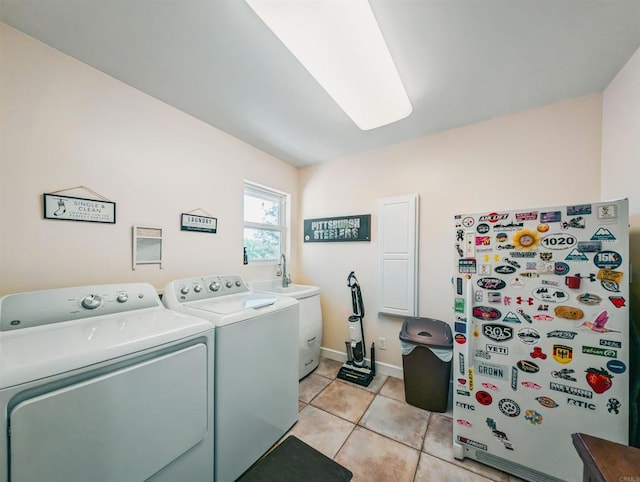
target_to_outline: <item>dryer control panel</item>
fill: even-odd
[[[208,299],[216,298],[229,295],[249,292],[250,290],[239,275],[211,275],[209,276],[197,277],[178,280],[172,282],[164,289],[164,296],[168,298],[175,298],[179,303]]]

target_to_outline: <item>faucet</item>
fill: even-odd
[[[291,282],[291,277],[287,274],[286,265],[286,258],[283,252],[280,256],[280,262],[278,265],[278,269],[277,276],[282,276],[282,287],[287,288]]]

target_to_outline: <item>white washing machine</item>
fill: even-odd
[[[176,280],[166,286],[163,297],[164,304],[169,308],[204,318],[214,323],[216,330],[215,364],[215,481],[220,482],[234,481],[256,461],[296,423],[298,415],[298,366],[299,306],[296,299],[252,292],[238,275],[207,276]]]
[[[214,327],[202,319],[170,311],[163,307],[154,288],[145,283],[67,288],[7,295],[0,299],[0,405],[2,409],[0,447],[0,482],[62,482],[213,481],[213,419]]]

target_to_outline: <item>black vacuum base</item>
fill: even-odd
[[[337,376],[338,378],[363,386],[369,386],[374,377],[374,375],[370,369],[365,367],[357,367],[346,362],[340,369]]]

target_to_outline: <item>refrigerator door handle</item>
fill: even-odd
[[[465,354],[465,360],[468,386],[470,391],[474,391],[473,378],[473,363],[474,355],[473,342],[475,330],[474,328],[473,307],[474,293],[472,280],[468,278],[466,285],[465,316],[467,325],[467,336]]]

